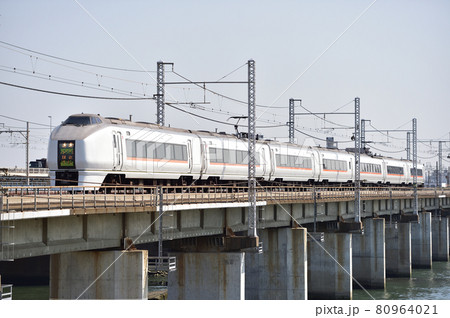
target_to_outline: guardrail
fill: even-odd
[[[13,211],[27,211],[71,209],[134,208],[150,208],[157,209],[159,202],[158,187],[107,187],[97,190],[87,187],[88,191],[78,187],[0,187],[0,211],[4,212]],[[354,187],[312,186],[264,186],[257,189],[256,197],[258,201],[266,201],[270,204],[276,203],[307,202],[313,202],[315,192],[317,202],[350,201],[354,199]],[[199,204],[204,203],[221,203],[248,202],[247,186],[163,186],[163,205]],[[379,199],[388,199],[411,198],[413,194],[413,189],[409,187],[362,187],[360,194],[362,200]],[[450,188],[437,189],[433,188],[419,188],[418,193],[419,198],[437,198],[441,196],[450,196]]]
[[[17,176],[22,176],[26,175],[27,170],[24,168],[2,168],[0,172],[0,175]],[[49,169],[47,168],[29,168],[29,174],[32,175],[49,175]]]
[[[5,285],[1,285],[1,289],[0,293],[1,297],[0,300],[12,300],[13,289],[13,285],[11,284],[3,284]]]
[[[176,257],[148,257],[148,272],[166,271],[168,272],[177,270],[176,269]]]

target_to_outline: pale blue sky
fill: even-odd
[[[361,98],[361,118],[372,120],[372,124],[379,129],[411,128],[410,119],[418,117],[419,139],[449,137],[450,63],[450,1],[378,0],[370,8],[287,92],[274,102],[289,86],[371,4],[374,0],[280,1],[78,1],[89,12],[91,17],[74,1],[34,1],[0,0],[0,41],[35,51],[71,60],[120,68],[156,70],[156,61],[161,60],[175,63],[175,71],[192,80],[216,80],[245,64],[250,57],[256,61],[256,102],[260,104],[286,108],[258,108],[257,113],[264,120],[257,125],[284,124],[288,119],[288,101],[290,97],[303,99],[303,105],[312,111],[323,112],[334,111],[357,96]],[[130,91],[136,96],[156,93],[155,74],[113,71],[84,66],[53,59],[0,44],[0,81],[41,89],[75,94],[117,97],[121,95],[80,86],[81,82],[94,84],[99,88]],[[51,115],[54,126],[73,113],[88,112],[109,116],[127,118],[131,113],[134,120],[156,122],[155,101],[113,101],[75,98],[41,93],[0,85],[0,114],[47,125]],[[211,103],[203,106],[214,112],[188,109],[200,115],[226,122],[231,115],[246,114],[247,107],[208,93],[205,99]],[[167,109],[166,123],[178,127],[233,132],[233,127],[222,125]],[[24,166],[25,149],[10,145],[11,139],[4,134],[0,136],[0,167]],[[297,116],[296,121],[305,132],[324,139],[328,134],[338,140],[349,140],[351,130],[336,130],[323,135],[315,130],[324,127],[324,122],[311,117]],[[203,91],[192,86],[169,86],[166,99],[183,102],[204,100]],[[30,159],[45,157],[48,127],[32,125],[33,141]],[[237,99],[246,100],[246,86],[233,84],[208,86],[208,88]],[[405,157],[403,140],[389,139],[393,143],[375,146],[394,157]],[[287,126],[276,129],[263,129],[258,132],[267,137],[287,137]],[[242,67],[224,80],[246,80],[246,68]],[[328,119],[344,125],[354,125],[352,116],[335,116]],[[24,123],[0,117],[0,122],[9,127],[25,127]],[[422,143],[419,155],[423,158],[433,157]],[[76,85],[63,84],[52,79],[59,78],[65,81],[73,81]],[[382,141],[387,139],[379,134],[367,138]],[[181,80],[168,71],[167,80]],[[297,132],[298,143],[304,142],[304,136]],[[350,103],[342,111],[353,111]],[[405,139],[405,133],[392,135]],[[23,74],[12,73],[14,67]],[[421,159],[425,163],[436,159]],[[40,74],[47,79],[36,78]],[[92,17],[102,25],[103,30]]]

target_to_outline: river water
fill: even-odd
[[[364,290],[353,290],[353,300],[369,300],[373,298],[380,300],[450,300],[450,262],[432,262],[432,269],[413,269],[411,279],[405,278],[386,278],[386,290],[368,290],[368,292],[372,297],[370,297]]]
[[[402,278],[386,278],[386,290],[367,290],[371,297],[364,290],[356,289],[353,290],[353,300],[370,300],[372,297],[378,300],[450,300],[450,262],[433,262],[432,269],[413,269],[412,275],[412,279]],[[19,300],[20,299],[25,300],[48,299],[49,295],[49,286],[15,286],[13,289],[13,299]]]

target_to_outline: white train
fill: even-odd
[[[48,163],[52,185],[87,186],[98,189],[102,185],[130,184],[134,185],[179,184],[191,184],[194,180],[198,184],[216,184],[247,180],[248,171],[247,140],[228,134],[188,130],[164,127],[153,124],[113,118],[107,118],[91,114],[77,114],[71,116],[53,131],[50,138],[48,153]],[[315,147],[303,147],[292,144],[258,139],[256,146],[256,176],[262,182],[319,183],[351,183],[354,179],[354,154],[341,150],[333,150]],[[413,180],[413,167],[411,161],[380,157],[373,157],[361,154],[361,179],[368,184],[389,184],[396,185],[411,184]],[[423,165],[418,165],[418,184],[423,184]]]

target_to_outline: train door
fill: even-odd
[[[266,173],[267,160],[266,157],[266,151],[265,147],[261,147],[261,156],[260,161],[262,169],[262,177],[265,177]],[[258,152],[257,153],[258,155]]]
[[[275,162],[275,158],[274,149],[268,144],[267,143],[268,149],[268,155],[266,159],[267,160],[268,160],[270,164],[268,174],[268,180],[271,181],[273,176],[275,172],[275,167],[276,163]]]
[[[187,147],[188,157],[188,161],[189,173],[193,172],[192,171],[193,165],[192,148],[192,141],[190,140],[188,140]]]
[[[205,141],[201,140],[201,145],[200,143],[201,151],[201,174],[202,176],[205,172],[207,168],[207,145]]]
[[[122,136],[121,132],[113,132],[113,170],[121,170],[122,168],[123,162],[122,158],[123,158],[122,137]]]

